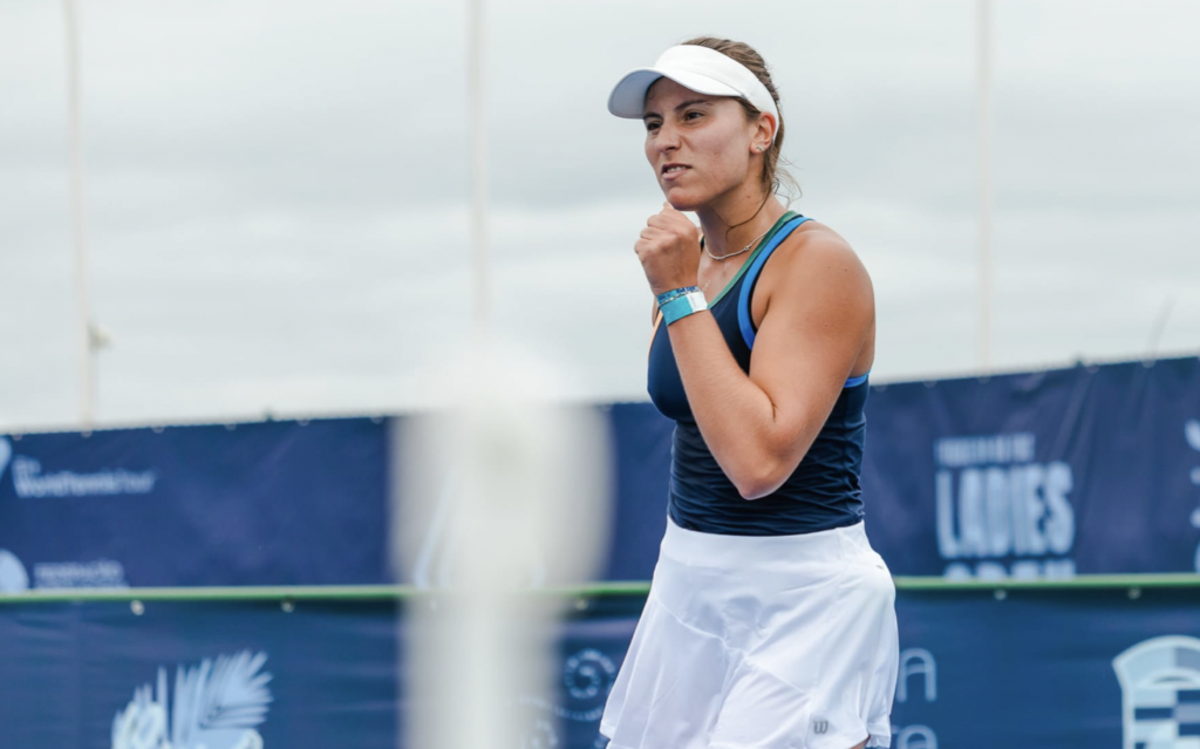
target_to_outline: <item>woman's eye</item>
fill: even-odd
[[[656,122],[646,122],[646,130],[649,132],[653,132],[660,127],[660,123]]]
[[[690,111],[685,114],[685,120],[690,120],[698,118],[703,116],[701,112],[697,111]]]

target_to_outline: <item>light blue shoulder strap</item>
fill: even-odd
[[[766,261],[780,243],[789,236],[792,231],[803,223],[812,219],[798,215],[779,229],[755,259],[743,278],[738,303],[738,320],[743,339],[752,351],[756,335],[750,312],[750,297],[755,281]]]
[[[868,380],[871,371],[869,371],[861,376],[848,378],[844,386],[846,388],[856,387],[864,383]]]
[[[739,327],[747,347],[752,350],[756,336],[750,311],[750,295],[757,277],[771,254],[793,230],[812,218],[799,216],[783,226],[757,256],[743,278],[738,303],[738,317]],[[869,372],[860,376],[847,379],[844,388],[856,387],[866,382],[869,376]]]

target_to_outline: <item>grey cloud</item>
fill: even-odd
[[[403,407],[423,398],[418,370],[461,342],[467,330],[467,128],[464,19],[458,4],[357,3],[350,10],[320,2],[191,2],[126,1],[83,5],[86,136],[94,309],[117,340],[101,357],[101,414],[111,419],[345,410]],[[883,379],[971,369],[975,360],[975,96],[972,4],[957,2],[766,3],[752,16],[718,2],[600,3],[489,1],[487,125],[491,161],[494,322],[496,330],[575,364],[580,397],[643,398],[648,295],[631,250],[633,236],[661,198],[642,156],[640,123],[610,117],[603,106],[610,86],[626,69],[649,63],[667,45],[705,31],[749,40],[765,53],[783,90],[790,159],[806,194],[796,207],[833,225],[853,242],[876,279],[880,333],[877,372]],[[1200,170],[1198,83],[1182,73],[1200,62],[1183,29],[1200,11],[1188,4],[1108,7],[1008,1],[997,4],[996,133],[996,361],[1006,367],[1140,351],[1163,298],[1177,299],[1162,347],[1185,348],[1200,338],[1195,210]],[[27,3],[0,10],[0,48],[20,57],[22,66],[0,65],[0,260],[0,380],[0,424],[71,421],[75,395],[61,42],[57,7]],[[591,303],[573,316],[561,314],[582,283]]]

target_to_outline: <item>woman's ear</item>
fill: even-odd
[[[757,130],[752,140],[752,152],[760,154],[766,151],[774,141],[774,137],[777,130],[777,123],[769,113],[760,113]]]

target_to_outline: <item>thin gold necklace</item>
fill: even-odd
[[[754,238],[751,242],[741,249],[734,252],[719,256],[713,255],[706,245],[704,248],[709,257],[718,261],[723,261],[729,258],[748,252],[770,229],[769,227],[766,231]]]

